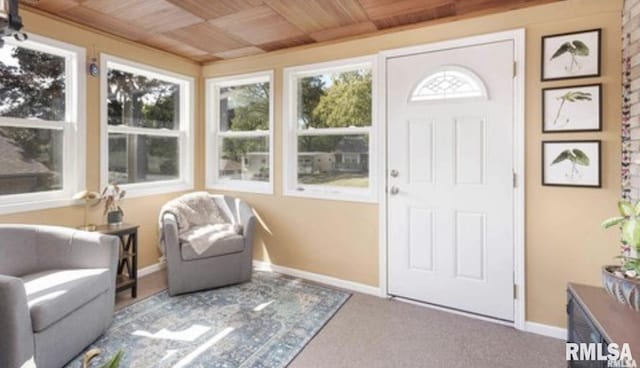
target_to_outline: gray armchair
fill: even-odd
[[[243,226],[243,234],[220,240],[215,243],[202,254],[196,253],[190,245],[180,239],[177,220],[175,215],[166,211],[161,217],[164,245],[168,271],[168,294],[173,295],[239,283],[250,280],[252,271],[252,249],[256,219],[252,208],[243,200],[229,196],[217,195],[209,195],[210,200],[215,201],[219,208],[232,217],[231,221]]]
[[[101,335],[110,325],[113,317],[119,241],[116,237],[80,231],[68,228],[47,226],[13,225],[0,225],[0,368],[18,368],[33,358],[38,368],[61,368]]]

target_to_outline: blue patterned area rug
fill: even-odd
[[[228,368],[243,367],[285,367],[332,317],[351,295],[347,292],[331,289],[273,273],[263,272],[254,272],[253,281],[244,284],[174,297],[169,297],[166,291],[147,298],[116,313],[113,324],[103,337],[96,341],[90,348],[98,347],[104,351],[90,366],[97,367],[121,349],[125,352],[121,367],[141,368],[184,367],[223,367]],[[66,367],[71,368],[81,367],[81,361],[79,357]]]

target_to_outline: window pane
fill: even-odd
[[[109,133],[109,156],[108,160],[109,166],[109,182],[123,184],[177,179],[179,175],[178,137],[162,137],[143,135],[115,134]]]
[[[220,126],[220,131],[244,131],[269,130],[269,82],[263,83],[258,83],[234,86],[220,88],[219,96]]]
[[[267,135],[263,137],[239,138],[222,138],[221,151],[219,155],[218,176],[222,179],[230,179],[269,182],[269,139]]]
[[[411,101],[423,101],[453,99],[479,97],[486,97],[486,89],[480,79],[472,71],[456,66],[450,66],[445,69],[434,73],[426,77],[415,89],[412,94]]]
[[[297,175],[299,184],[311,184],[350,187],[369,187],[369,135],[324,135],[322,136],[298,136],[298,142]]]
[[[368,68],[354,71],[331,73],[298,78],[297,115],[299,129],[320,128],[360,127],[371,125],[372,97],[372,73]]]
[[[63,155],[63,132],[58,130],[26,128],[0,127],[0,195],[38,192],[62,189]]]
[[[172,129],[179,129],[180,89],[178,84],[134,74],[111,68],[108,72],[108,125],[124,125],[134,127]]]
[[[6,45],[0,49],[0,116],[19,118],[35,118],[54,121],[65,121],[65,58],[55,55],[20,47]]]

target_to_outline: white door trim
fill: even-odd
[[[387,234],[387,158],[388,143],[387,138],[386,63],[389,58],[414,54],[437,51],[503,41],[514,41],[515,76],[513,80],[514,94],[514,140],[513,161],[517,184],[514,190],[514,281],[517,286],[517,294],[514,300],[514,319],[513,326],[521,331],[525,329],[526,308],[525,291],[525,234],[524,230],[525,210],[525,166],[524,162],[525,146],[524,130],[525,126],[524,104],[525,88],[525,29],[516,29],[501,32],[469,37],[422,45],[382,51],[378,55],[377,71],[378,101],[383,102],[378,104],[379,128],[378,140],[380,173],[379,198],[379,282],[381,297],[389,297],[387,279],[388,275],[387,268],[388,243]]]

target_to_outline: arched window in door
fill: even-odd
[[[457,66],[446,66],[440,68],[426,76],[414,89],[410,97],[410,102],[425,101],[434,101],[467,99],[479,99],[484,100],[488,99],[487,90],[482,80],[471,70]]]

